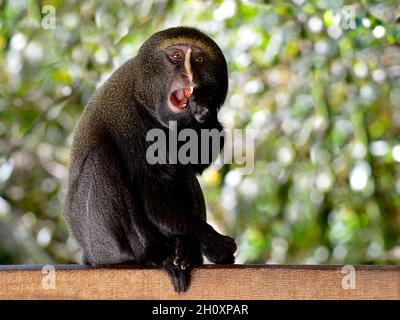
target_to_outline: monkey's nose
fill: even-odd
[[[193,87],[194,85],[195,84],[191,81],[193,81],[190,76],[186,73],[181,73],[181,84],[185,87]]]

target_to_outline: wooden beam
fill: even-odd
[[[47,274],[43,271],[41,266],[0,266],[0,299],[240,299],[374,299],[400,299],[400,266],[355,266],[355,282],[348,281],[349,274],[342,273],[342,266],[248,265],[221,266],[207,265],[194,270],[192,284],[187,293],[178,294],[173,291],[172,286],[166,274],[159,269],[125,266],[98,268],[59,265],[55,267],[55,279],[51,272]],[[345,287],[354,283],[355,288],[343,289],[343,282]]]

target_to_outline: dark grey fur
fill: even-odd
[[[216,115],[226,96],[228,84],[226,62],[218,46],[207,36],[193,28],[177,27],[158,32],[142,45],[137,56],[124,64],[98,89],[86,107],[75,132],[71,155],[68,190],[65,214],[71,232],[83,251],[83,262],[92,265],[130,263],[162,266],[170,276],[176,291],[187,291],[192,267],[202,263],[202,253],[213,263],[234,263],[235,240],[217,233],[206,221],[206,213],[203,195],[195,174],[202,172],[207,165],[150,165],[146,160],[146,150],[149,144],[144,137],[151,128],[164,128],[168,120],[177,120],[179,128],[191,127],[198,131],[202,128],[222,129]],[[194,79],[199,84],[190,99],[187,108],[179,114],[171,113],[166,104],[169,90],[173,81],[184,81],[182,65],[169,62],[164,51],[157,48],[162,40],[182,36],[203,41],[212,51],[213,57],[206,55],[206,62],[199,68],[193,67]]]

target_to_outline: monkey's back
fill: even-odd
[[[75,129],[70,158],[71,167],[70,172],[73,171],[73,166],[82,161],[89,150],[96,146],[101,144],[110,138],[112,131],[119,127],[123,131],[127,119],[132,117],[132,113],[135,109],[133,96],[134,86],[134,59],[131,59],[116,70],[95,92],[86,106],[81,116]]]

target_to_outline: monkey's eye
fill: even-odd
[[[177,60],[182,60],[183,56],[182,52],[177,50],[178,51],[174,51],[170,56],[172,59]]]
[[[198,56],[194,58],[194,62],[198,64],[202,64],[204,61],[204,57],[202,56]]]

